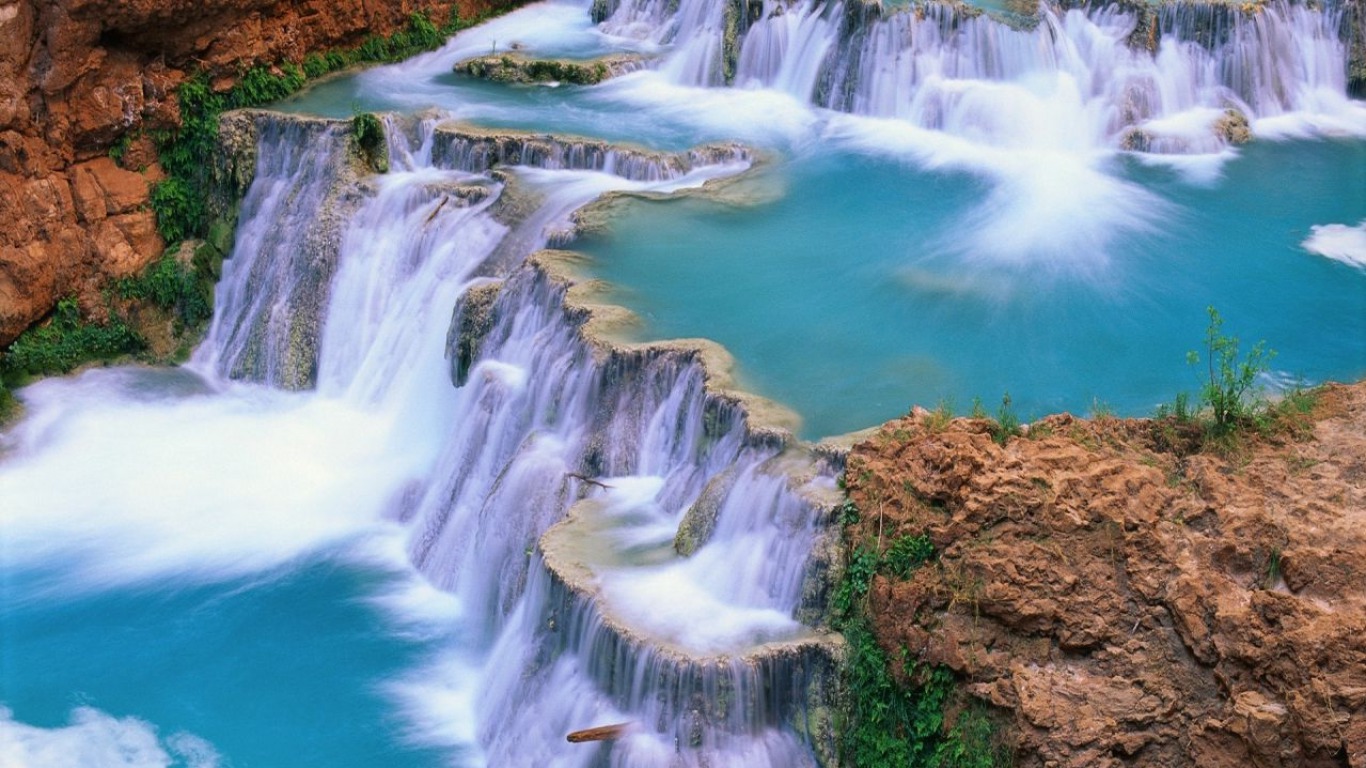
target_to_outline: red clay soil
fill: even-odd
[[[929,535],[941,556],[902,581],[880,574],[871,585],[870,606],[879,643],[895,659],[905,647],[911,659],[950,666],[964,681],[963,690],[998,716],[1022,766],[1343,766],[1366,768],[1366,389],[1366,384],[1325,387],[1311,416],[1295,430],[1253,440],[1230,453],[1204,451],[1173,425],[1144,420],[1081,420],[1065,415],[1046,418],[1003,447],[992,441],[987,421],[964,419],[937,425],[923,410],[888,424],[851,454],[845,481],[862,514],[850,541],[885,547],[899,535]]]
[[[110,279],[135,274],[164,249],[149,207],[149,184],[162,178],[152,143],[140,132],[175,127],[180,120],[174,92],[192,71],[207,70],[215,76],[215,87],[228,88],[241,70],[254,64],[299,61],[310,52],[357,45],[371,34],[388,35],[407,23],[410,12],[422,9],[441,22],[455,6],[464,17],[515,3],[489,0],[0,0],[0,347],[48,312],[60,296],[76,294],[87,311],[100,314],[100,290]],[[136,137],[116,165],[107,153],[124,136]]]

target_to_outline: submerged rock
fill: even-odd
[[[1244,113],[1237,109],[1229,108],[1214,122],[1213,127],[1219,137],[1231,144],[1242,144],[1251,141],[1253,137],[1248,119]]]

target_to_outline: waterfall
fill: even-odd
[[[338,192],[352,170],[342,161],[346,137],[339,126],[287,120],[266,121],[261,125],[254,181],[243,200],[240,216],[253,225],[241,227],[214,296],[216,311],[206,339],[195,355],[194,364],[225,376],[262,381],[285,389],[311,388],[316,376],[319,330],[333,271],[341,225],[351,208]]]
[[[550,257],[524,258],[574,226],[570,213],[609,190],[667,192],[748,168],[749,150],[728,143],[672,153],[618,147],[596,141],[474,129],[433,117],[385,118],[389,173],[369,176],[351,150],[346,124],[255,116],[257,175],[243,205],[238,243],[219,289],[220,310],[198,362],[212,372],[284,386],[316,388],[316,396],[390,414],[393,426],[385,440],[412,458],[385,515],[408,529],[408,558],[430,583],[459,599],[468,653],[482,660],[485,712],[480,737],[493,764],[613,765],[811,765],[830,737],[812,733],[802,712],[834,682],[829,642],[813,630],[823,604],[809,578],[818,573],[834,468],[785,447],[786,437],[754,426],[740,400],[715,392],[705,345],[616,345],[586,330],[598,311],[571,298],[573,281]],[[613,719],[634,722],[633,733],[614,745],[567,745],[566,732]],[[727,616],[710,635],[689,628],[704,614]],[[597,554],[591,561],[564,557],[566,539]],[[660,619],[646,608],[673,594],[679,606]]]
[[[1247,139],[1249,129],[1268,135],[1314,131],[1361,133],[1366,130],[1366,108],[1347,99],[1349,19],[1346,4],[1311,5],[1279,0],[1246,8],[1225,3],[1179,3],[1150,7],[1124,4],[1066,8],[1044,3],[1033,16],[995,15],[961,3],[925,2],[899,8],[856,2],[849,5],[813,0],[757,4],[726,0],[681,3],[671,14],[666,3],[622,0],[602,24],[603,31],[649,38],[673,49],[659,70],[677,84],[771,88],[837,111],[894,121],[994,148],[1064,148],[1076,150],[1132,150],[1163,154],[1208,154]]]

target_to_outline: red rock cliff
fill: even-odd
[[[1003,447],[992,441],[984,421],[963,419],[941,426],[922,413],[891,423],[851,454],[846,477],[851,496],[863,514],[850,533],[853,542],[889,542],[901,535],[929,535],[940,556],[903,579],[879,574],[870,586],[869,607],[879,644],[895,659],[903,647],[911,660],[948,665],[963,679],[967,695],[996,710],[1017,753],[1016,765],[1115,768],[1326,766],[1366,768],[1366,384],[1326,387],[1310,420],[1297,433],[1258,438],[1232,458],[1189,450],[1164,422],[1049,417]]]
[[[160,254],[163,248],[149,205],[149,184],[160,177],[154,149],[147,139],[134,141],[116,164],[108,150],[124,136],[178,124],[175,89],[190,73],[203,69],[228,78],[250,64],[300,61],[309,52],[357,45],[372,34],[388,35],[407,23],[409,14],[420,9],[442,22],[455,7],[466,19],[493,7],[515,5],[507,0],[0,0],[0,347],[48,312],[60,296],[77,294],[88,311],[99,309],[99,290],[109,279],[134,274]]]

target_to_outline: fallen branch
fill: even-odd
[[[424,223],[425,226],[431,223],[449,201],[449,197],[443,197],[436,209],[430,214]]]
[[[613,740],[621,736],[632,723],[628,722],[585,729],[572,732],[567,735],[567,742],[576,743]]]
[[[589,485],[600,487],[606,489],[613,487],[597,480],[578,473],[567,473],[566,477],[576,479]]]

